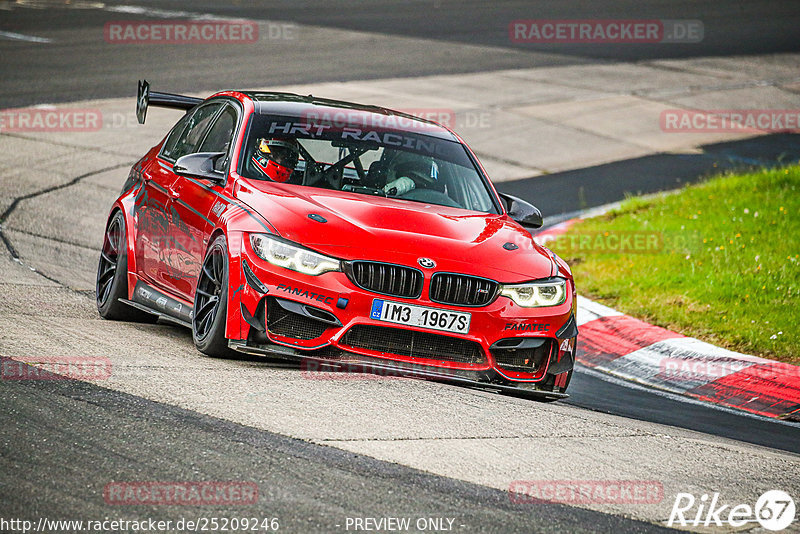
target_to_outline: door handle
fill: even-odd
[[[169,194],[172,199],[176,199],[180,197],[180,194],[181,186],[179,185],[172,187],[169,190]]]

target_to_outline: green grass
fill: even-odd
[[[742,174],[726,174],[657,198],[630,198],[618,209],[602,216],[580,222],[570,229],[568,237],[547,244],[571,264],[579,293],[646,321],[737,351],[800,364],[800,182],[800,166],[793,166]],[[636,252],[603,249],[602,245],[615,244],[614,237],[629,237],[627,244]]]

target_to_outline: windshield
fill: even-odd
[[[291,184],[339,190],[360,194],[381,196],[488,213],[498,213],[487,186],[461,143],[415,132],[391,129],[337,127],[332,124],[313,123],[297,117],[254,115],[248,138],[243,146],[241,174],[251,179],[274,180]]]

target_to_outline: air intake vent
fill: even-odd
[[[355,261],[346,264],[346,271],[352,282],[363,289],[377,293],[405,298],[417,298],[421,295],[423,283],[423,273],[417,269],[394,264],[362,261]]]
[[[343,338],[342,344],[351,347],[372,350],[394,355],[462,363],[482,363],[486,360],[481,345],[472,341],[437,334],[369,325],[356,325],[347,332]]]
[[[554,342],[547,338],[542,344],[537,347],[533,347],[514,349],[511,348],[507,349],[498,348],[499,343],[494,344],[491,349],[492,354],[498,366],[509,371],[528,373],[537,373],[546,362],[554,347]]]
[[[496,297],[499,286],[497,282],[483,278],[460,274],[448,273],[435,273],[431,279],[430,290],[430,300],[439,303],[462,306],[484,306],[491,302]]]
[[[284,309],[274,298],[269,298],[267,304],[267,327],[270,333],[290,338],[302,340],[308,340],[315,339],[323,335],[326,329],[332,326],[321,321]]]

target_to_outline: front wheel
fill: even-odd
[[[556,375],[547,375],[542,384],[538,386],[527,385],[524,383],[518,383],[515,387],[515,391],[506,391],[505,394],[510,395],[525,395],[530,392],[542,392],[565,393],[571,380],[574,370],[569,371],[562,386],[555,386]],[[553,402],[559,400],[559,398],[548,398],[541,396],[536,396],[535,399],[540,402]]]
[[[217,357],[230,357],[235,354],[228,346],[225,331],[227,315],[228,273],[228,256],[225,236],[219,235],[211,244],[202,265],[195,294],[192,324],[192,330],[194,342],[198,350],[207,355]]]
[[[543,385],[543,389],[553,392],[560,393],[565,393],[568,387],[572,377],[574,369],[569,371],[563,385],[559,386],[556,386],[555,383],[556,376],[552,375],[548,375],[546,382]],[[557,400],[555,399],[548,399],[548,401]]]

